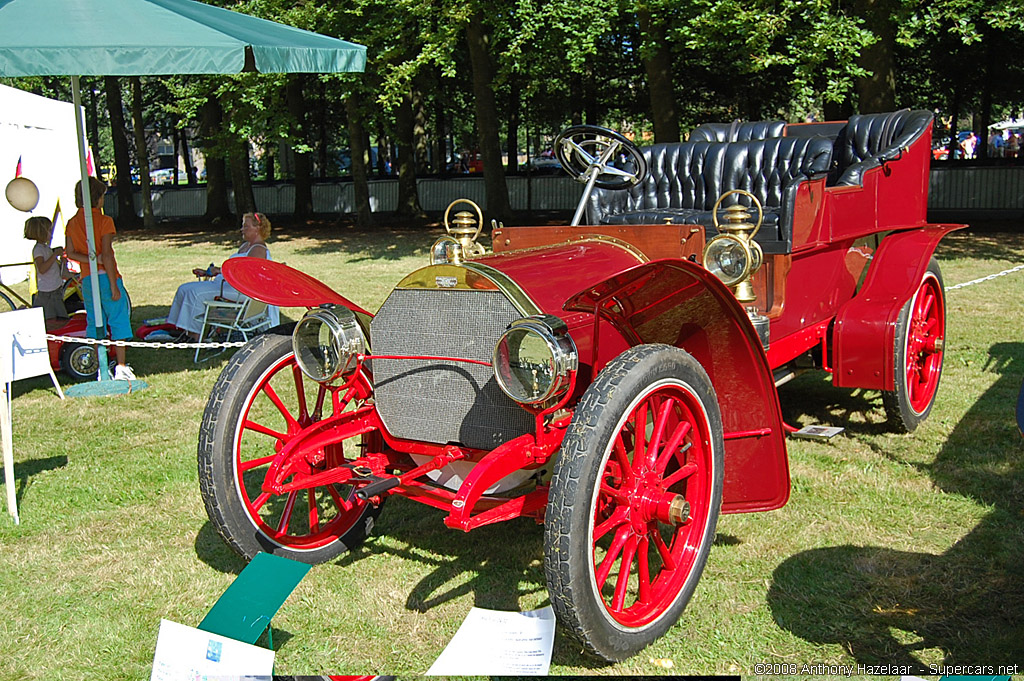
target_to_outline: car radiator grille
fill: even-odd
[[[373,361],[374,389],[377,410],[389,432],[398,438],[442,444],[456,443],[472,448],[491,449],[534,428],[534,418],[504,394],[497,384],[491,367],[461,362],[398,359]],[[409,290],[395,289],[371,323],[371,347],[375,355],[425,355],[491,361],[494,346],[509,324],[522,316],[502,293],[494,291],[441,290],[427,289]]]

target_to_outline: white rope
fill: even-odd
[[[945,291],[950,291],[959,289],[976,284],[992,280],[1024,269],[1024,265],[1020,265],[998,273],[970,281],[951,286],[945,287]]]
[[[218,342],[150,342],[98,339],[81,337],[63,336],[51,334],[46,334],[47,340],[52,341],[72,342],[90,345],[100,345],[124,347],[149,348],[189,349],[202,348],[222,348],[243,347],[248,341]]]

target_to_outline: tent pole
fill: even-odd
[[[101,340],[105,335],[96,258],[96,248],[92,209],[92,204],[87,161],[88,150],[86,145],[79,76],[72,76],[72,91],[75,114],[81,177],[83,207],[86,229],[90,273],[89,284],[92,295],[95,326],[94,337]],[[97,380],[102,381],[107,377],[107,349],[105,345],[96,345],[99,364]]]

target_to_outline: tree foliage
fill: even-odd
[[[359,184],[356,194],[368,202],[367,180],[383,173],[402,173],[402,210],[418,213],[413,174],[460,172],[452,160],[462,152],[483,155],[489,194],[504,192],[503,172],[515,172],[522,154],[538,155],[565,124],[586,122],[620,129],[641,139],[676,139],[697,123],[715,120],[778,118],[798,120],[891,105],[933,108],[953,123],[983,128],[992,119],[1024,109],[1024,83],[1020,55],[1024,46],[1024,14],[1015,0],[697,0],[394,0],[351,0],[345,3],[318,3],[311,0],[207,0],[236,10],[367,45],[368,63],[365,74],[186,76],[141,80],[148,155],[154,138],[184,137],[224,181],[210,180],[211,203],[225,214],[228,180],[245,185],[250,178],[294,181],[304,197],[315,179],[351,174]],[[109,107],[128,105],[110,101],[102,79],[85,79],[87,116],[101,166],[114,162],[113,139],[126,139],[132,165],[141,165],[130,111],[111,116]],[[5,81],[45,95],[68,99],[67,79],[31,78]],[[297,215],[312,210],[312,201],[296,198]],[[368,204],[359,213],[368,221]]]

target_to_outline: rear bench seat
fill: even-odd
[[[709,238],[716,234],[712,221],[711,209],[722,194],[733,189],[743,189],[755,195],[764,207],[764,222],[756,237],[765,253],[786,253],[791,250],[793,210],[798,186],[813,177],[825,175],[830,170],[833,144],[828,138],[772,137],[774,138],[731,142],[697,141],[653,145],[642,150],[651,169],[645,181],[627,190],[614,191],[595,189],[588,199],[588,219],[591,224],[654,224],[671,223],[704,225]],[[724,200],[721,208],[738,203],[749,205],[749,198],[733,195]]]
[[[643,150],[651,170],[646,181],[628,190],[611,191],[595,188],[588,201],[589,224],[659,224],[667,222],[705,225],[709,239],[716,234],[710,210],[721,194],[732,189],[744,189],[756,195],[764,208],[764,222],[756,238],[766,253],[788,253],[792,247],[792,213],[798,185],[810,178],[828,174],[827,186],[861,186],[865,171],[895,159],[927,130],[934,117],[929,110],[905,111],[851,116],[847,122],[788,126],[782,121],[707,123],[693,129],[687,142],[654,145]],[[749,200],[734,195],[723,201],[723,208],[736,203],[749,204]]]

